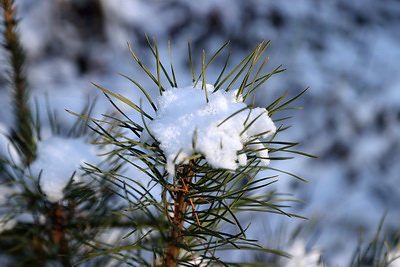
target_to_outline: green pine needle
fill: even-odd
[[[18,25],[18,22],[16,18],[16,12],[13,0],[2,0],[2,5],[4,18],[3,43],[4,47],[9,51],[9,63],[11,67],[10,74],[10,82],[13,92],[13,97],[14,121],[15,127],[12,131],[12,137],[20,151],[25,164],[28,165],[34,160],[36,153],[36,143],[34,135],[35,126],[31,115],[31,111],[29,105],[29,92],[28,85],[25,73],[25,53],[20,43],[20,37],[17,29]]]

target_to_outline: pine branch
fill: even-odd
[[[28,85],[24,69],[25,63],[25,53],[19,41],[19,35],[17,30],[18,22],[16,18],[16,11],[13,0],[2,0],[2,6],[4,13],[4,30],[3,34],[4,40],[3,46],[9,51],[10,77],[10,83],[14,94],[13,97],[13,105],[15,120],[15,127],[12,131],[12,136],[22,153],[26,165],[28,165],[35,159],[36,144],[33,135],[33,128],[34,128],[30,109],[28,104],[29,94]]]
[[[121,182],[129,181],[124,188],[130,205],[129,211],[135,215],[131,218],[134,229],[129,235],[134,233],[139,236],[133,245],[110,249],[100,254],[121,257],[121,251],[132,253],[127,258],[133,263],[140,263],[144,266],[151,266],[150,259],[139,258],[142,252],[153,252],[152,262],[154,266],[174,267],[180,264],[187,266],[198,266],[199,261],[208,264],[229,265],[217,256],[218,250],[235,250],[240,249],[266,252],[286,256],[284,252],[261,247],[256,240],[245,237],[249,225],[243,225],[237,214],[243,212],[265,212],[293,217],[302,217],[283,211],[287,206],[281,203],[296,200],[283,198],[274,191],[267,193],[263,190],[276,181],[277,177],[261,174],[265,170],[276,170],[266,166],[265,161],[283,159],[283,157],[271,158],[268,154],[278,152],[308,155],[292,150],[296,143],[275,141],[275,136],[286,128],[282,126],[268,138],[270,132],[274,131],[272,127],[251,136],[237,153],[247,155],[246,161],[235,170],[212,167],[203,153],[207,153],[197,147],[198,132],[196,127],[192,136],[191,152],[182,159],[177,160],[182,149],[176,153],[174,160],[170,159],[150,128],[151,124],[157,119],[143,109],[141,103],[137,104],[123,96],[95,84],[101,90],[124,119],[108,115],[102,120],[87,118],[99,128],[92,128],[100,137],[98,144],[115,147],[108,155],[113,156],[135,168],[148,179],[148,184],[133,177],[108,172],[92,166],[87,171]],[[279,67],[264,76],[262,70],[268,59],[260,60],[269,43],[263,42],[238,64],[232,68],[228,65],[230,54],[228,56],[217,79],[214,83],[215,91],[207,91],[206,74],[209,66],[228,44],[224,44],[207,62],[204,53],[202,54],[200,75],[195,73],[190,44],[188,40],[189,65],[194,86],[199,83],[206,94],[206,104],[208,98],[219,90],[226,94],[238,84],[241,86],[235,95],[236,99],[247,98],[273,75],[282,71]],[[153,45],[147,37],[149,47],[156,61],[157,72],[151,73],[129,45],[132,56],[139,66],[158,88],[160,97],[177,83],[170,57],[171,74],[160,60],[156,41]],[[297,97],[284,102],[286,94],[267,107],[268,113],[252,105],[241,108],[217,122],[219,127],[224,127],[248,110],[248,115],[243,124],[242,136],[259,118],[288,108]],[[142,122],[135,122],[121,110],[112,98],[126,104],[141,115]],[[150,94],[140,82],[125,76],[142,91],[156,113],[162,112],[162,108],[150,98]],[[139,215],[147,221],[157,222],[151,224],[138,222],[135,218]],[[157,185],[162,191],[158,197],[151,189]],[[233,231],[220,227],[224,224],[237,230]],[[126,135],[125,130],[134,134],[136,139]],[[161,84],[163,80],[169,81],[169,85]],[[250,114],[253,109],[258,113]],[[139,229],[146,229],[142,234]],[[169,161],[173,162],[172,166],[168,165]]]

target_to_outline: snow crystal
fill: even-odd
[[[265,108],[258,108],[248,109],[241,96],[237,96],[237,90],[227,92],[220,90],[214,92],[214,86],[207,84],[206,89],[208,94],[200,87],[170,88],[157,99],[158,108],[156,118],[146,126],[150,132],[144,131],[141,136],[141,142],[150,144],[154,141],[153,137],[160,143],[160,147],[167,157],[167,170],[170,174],[174,173],[175,164],[188,163],[188,157],[200,152],[211,167],[233,170],[246,163],[247,158],[244,153],[237,154],[244,148],[244,144],[250,141],[253,147],[258,150],[257,154],[265,165],[269,163],[267,150],[258,138],[266,138],[276,131],[276,127],[270,118]]]
[[[40,177],[40,185],[41,189],[46,195],[49,201],[56,202],[60,200],[64,197],[63,190],[70,181],[71,178],[77,181],[83,181],[82,179],[83,171],[79,168],[86,162],[96,165],[95,164],[99,162],[99,158],[96,155],[95,146],[89,144],[83,139],[76,139],[57,137],[53,137],[38,143],[37,152],[37,157],[30,167],[31,175],[35,178]]]

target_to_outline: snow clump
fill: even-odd
[[[38,143],[37,152],[37,157],[30,167],[30,172],[33,177],[37,179],[40,175],[40,186],[42,191],[46,194],[47,198],[50,202],[57,202],[64,197],[63,191],[67,184],[70,182],[71,178],[79,182],[84,182],[83,177],[84,171],[80,168],[86,162],[95,165],[101,160],[96,155],[95,147],[81,138],[74,139],[70,138],[54,137],[53,137]]]
[[[183,88],[171,88],[162,93],[157,100],[158,111],[155,118],[146,125],[150,133],[145,129],[141,135],[141,143],[152,144],[156,139],[167,158],[167,170],[172,176],[175,172],[175,164],[188,164],[188,157],[198,153],[203,155],[211,167],[233,170],[246,164],[247,156],[243,151],[244,145],[250,141],[249,148],[258,151],[257,155],[265,165],[269,164],[268,151],[259,139],[266,138],[275,132],[276,128],[265,108],[248,108],[241,95],[238,95],[238,90],[229,91],[219,90],[215,92],[212,85],[206,84],[207,96],[201,85],[194,87],[190,86]]]

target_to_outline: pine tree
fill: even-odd
[[[141,82],[124,75],[142,93],[147,103],[135,103],[127,98],[95,84],[109,101],[116,112],[99,119],[91,118],[92,104],[88,103],[81,113],[70,112],[77,116],[77,121],[68,134],[61,133],[57,126],[57,118],[48,110],[50,122],[54,137],[85,140],[99,146],[104,160],[99,165],[90,162],[73,172],[60,192],[53,196],[46,186],[46,166],[38,172],[33,171],[40,160],[39,148],[47,140],[41,140],[41,123],[30,107],[29,87],[25,74],[25,55],[19,40],[15,8],[13,0],[3,0],[4,22],[4,46],[9,51],[10,79],[13,95],[14,126],[9,137],[11,150],[15,148],[15,157],[2,157],[2,177],[0,205],[0,247],[10,264],[26,266],[43,266],[51,264],[58,266],[84,265],[89,266],[104,266],[108,264],[142,266],[257,266],[257,262],[242,263],[219,257],[221,251],[247,250],[288,256],[286,252],[261,247],[257,241],[247,237],[246,232],[250,226],[241,222],[240,213],[262,212],[297,217],[302,217],[285,212],[286,202],[295,200],[285,198],[269,188],[277,179],[276,172],[289,173],[271,167],[274,161],[291,158],[286,153],[308,155],[292,149],[298,144],[278,140],[279,134],[286,129],[283,118],[276,118],[282,110],[290,109],[293,102],[306,91],[288,100],[286,93],[266,107],[256,107],[251,99],[270,77],[283,71],[281,65],[266,74],[264,68],[269,58],[262,58],[270,42],[262,42],[235,66],[230,66],[230,54],[225,55],[229,42],[225,44],[207,60],[205,51],[195,65],[190,42],[188,41],[188,68],[191,74],[182,88],[176,74],[169,45],[170,63],[161,62],[158,44],[146,37],[148,47],[155,60],[155,72],[151,71],[129,45],[132,57],[154,84],[151,88]],[[176,121],[165,125],[165,114],[176,116],[174,107],[170,114],[164,101],[171,101],[168,95],[179,98],[182,104],[192,98],[198,100],[200,108],[190,114],[188,105],[180,111],[182,116],[195,116],[191,123],[202,118],[202,123],[185,133],[188,142],[169,145],[162,131],[157,131],[157,125],[170,126],[180,126]],[[121,237],[106,243],[102,234],[117,234]],[[221,71],[211,83],[206,74],[217,69]],[[123,111],[121,104],[129,106],[138,116],[132,116]],[[223,65],[217,66],[218,59],[224,56]],[[227,104],[227,111],[221,111],[221,103]],[[135,174],[126,174],[126,169],[135,169]],[[209,125],[213,129],[209,136],[205,130]],[[153,92],[158,92],[157,100],[152,99]],[[83,181],[75,179],[78,171]],[[209,115],[195,117],[202,112]],[[199,74],[194,71],[200,65]],[[180,94],[186,94],[187,100]],[[214,139],[216,133],[220,139]]]

